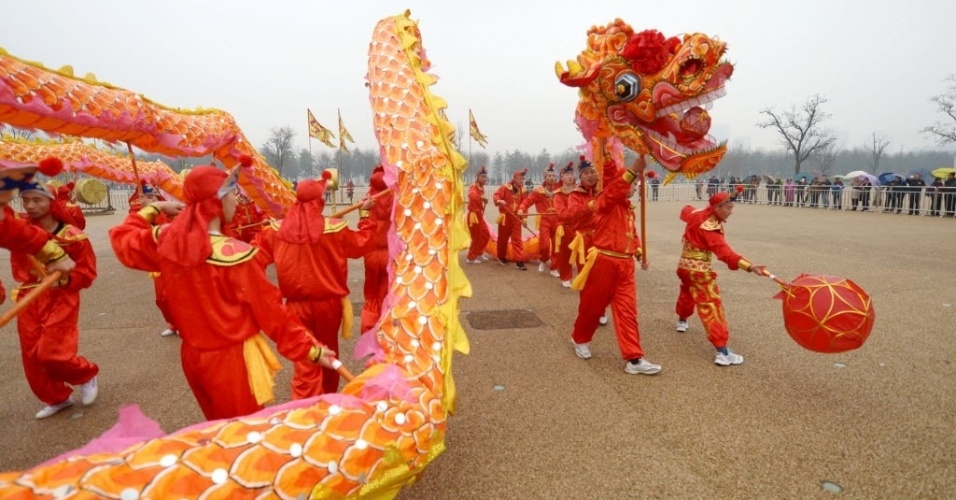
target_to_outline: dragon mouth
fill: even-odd
[[[725,96],[727,91],[723,85],[725,79],[716,79],[709,82],[709,89],[694,97],[685,99],[672,85],[662,82],[654,89],[655,101],[666,104],[657,111],[652,122],[640,120],[627,104],[616,106],[609,110],[609,116],[613,124],[631,129],[632,134],[622,130],[622,137],[633,137],[641,139],[646,148],[636,148],[630,145],[635,150],[647,149],[664,168],[673,171],[682,171],[681,167],[688,163],[694,163],[698,157],[711,157],[726,147],[709,134],[711,120],[708,112],[713,102]]]

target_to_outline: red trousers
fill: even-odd
[[[239,417],[261,410],[263,406],[258,404],[250,386],[241,342],[222,349],[210,350],[201,350],[193,348],[185,341],[181,343],[181,356],[184,375],[206,419],[211,420]]]
[[[17,317],[17,323],[23,366],[27,381],[34,394],[45,404],[54,405],[62,402],[70,396],[73,390],[71,386],[77,386],[89,381],[97,375],[99,367],[78,354],[78,319],[80,300],[78,291],[69,291],[59,288],[51,288],[24,309]]]
[[[161,274],[154,277],[153,279],[155,298],[155,302],[163,317],[169,326],[176,328],[172,321],[167,300],[166,297],[165,288],[167,284],[163,279]]]
[[[552,257],[552,269],[558,269],[560,274],[560,279],[564,281],[572,280],[572,267],[570,262],[571,252],[569,245],[574,236],[574,231],[572,230],[563,234],[559,247],[554,249]]]
[[[469,212],[468,215],[469,226],[468,226],[471,237],[471,245],[467,254],[467,260],[475,260],[484,253],[491,236],[482,214],[475,212]],[[472,213],[477,220],[474,224],[470,222],[472,218]]]
[[[611,309],[615,333],[621,354],[623,359],[629,360],[643,357],[637,315],[635,269],[635,260],[631,258],[620,258],[599,254],[580,293],[578,313],[571,336],[575,343],[581,344],[591,342],[600,320],[609,304]]]
[[[387,270],[388,258],[388,248],[376,248],[364,256],[365,278],[363,292],[365,301],[361,314],[360,332],[364,333],[372,329],[381,317],[383,303],[389,287]]]
[[[497,256],[499,260],[506,260],[509,241],[510,240],[513,247],[513,253],[512,257],[514,262],[523,262],[526,260],[523,252],[522,227],[519,221],[515,218],[510,216],[506,216],[504,224],[498,224]]]
[[[684,269],[678,269],[677,273],[681,281],[680,290],[675,309],[677,314],[681,318],[688,318],[693,315],[695,306],[706,332],[708,340],[718,349],[726,347],[729,336],[729,331],[719,290],[716,280],[717,274],[713,271],[691,271]]]
[[[340,297],[326,299],[302,301],[287,301],[287,309],[298,318],[315,339],[338,354],[339,346],[338,336],[342,321],[342,303]],[[334,393],[338,391],[340,377],[337,371],[325,368],[310,361],[299,361],[294,364],[294,373],[292,381],[292,399],[302,399],[327,393]]]
[[[553,250],[553,245],[556,235],[558,224],[554,217],[545,217],[543,215],[538,233],[539,243],[539,253],[541,262],[548,262],[551,258]],[[549,267],[555,267],[553,265]]]

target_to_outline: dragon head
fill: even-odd
[[[581,89],[575,122],[590,143],[616,138],[638,154],[649,154],[669,172],[668,181],[679,173],[690,178],[713,169],[726,152],[726,144],[717,144],[709,134],[711,120],[707,110],[711,102],[725,95],[724,85],[734,71],[731,63],[720,60],[726,49],[725,43],[698,33],[685,35],[682,40],[675,37],[667,38],[653,29],[637,33],[619,18],[605,27],[593,27],[588,31],[587,47],[575,60],[568,60],[566,70],[557,62],[555,71],[562,84]]]

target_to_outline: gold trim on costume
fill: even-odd
[[[685,240],[683,246],[678,268],[694,271],[712,271],[712,253],[695,247]]]
[[[701,229],[707,231],[717,231],[723,233],[723,227],[721,222],[714,216],[710,216],[708,219],[703,222],[700,226]]]
[[[347,227],[348,225],[347,221],[343,220],[330,219],[326,219],[325,223],[324,234],[336,233]]]
[[[275,373],[281,370],[281,365],[262,333],[258,333],[243,341],[243,355],[247,371],[247,376],[250,389],[255,397],[258,405],[262,405],[274,399]]]
[[[53,240],[48,240],[36,255],[37,259],[46,264],[58,262],[68,256],[63,249]]]
[[[251,260],[259,250],[257,248],[238,240],[222,235],[215,234],[210,236],[212,247],[212,254],[207,258],[206,262],[213,265],[222,266],[230,266],[242,263]]]

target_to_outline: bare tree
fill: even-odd
[[[932,125],[924,128],[919,131],[925,134],[928,134],[934,138],[940,146],[944,146],[950,143],[956,142],[956,75],[950,75],[944,81],[950,82],[947,91],[931,98],[931,102],[936,103],[937,111],[944,114],[949,117],[950,121],[944,122],[938,121]]]
[[[793,105],[789,111],[778,113],[771,108],[764,109],[760,113],[767,116],[767,121],[757,124],[762,128],[772,128],[779,133],[781,140],[787,151],[793,154],[795,163],[795,175],[800,173],[802,163],[812,156],[819,150],[826,147],[837,140],[831,132],[822,128],[822,123],[831,116],[823,111],[822,106],[829,101],[825,97],[818,95],[813,95],[803,105],[799,113]]]
[[[869,150],[870,157],[872,161],[870,165],[874,174],[876,173],[882,158],[884,157],[884,153],[890,143],[889,139],[885,135],[874,132],[873,131],[870,142],[864,145],[864,149]]]
[[[261,150],[271,164],[278,172],[281,177],[283,173],[283,167],[296,156],[293,147],[293,143],[296,133],[289,125],[284,127],[272,128],[270,132],[270,136],[262,146]]]
[[[819,162],[821,175],[831,175],[833,167],[839,154],[838,147],[836,142],[832,142],[825,147],[819,149],[815,155],[816,160]]]

